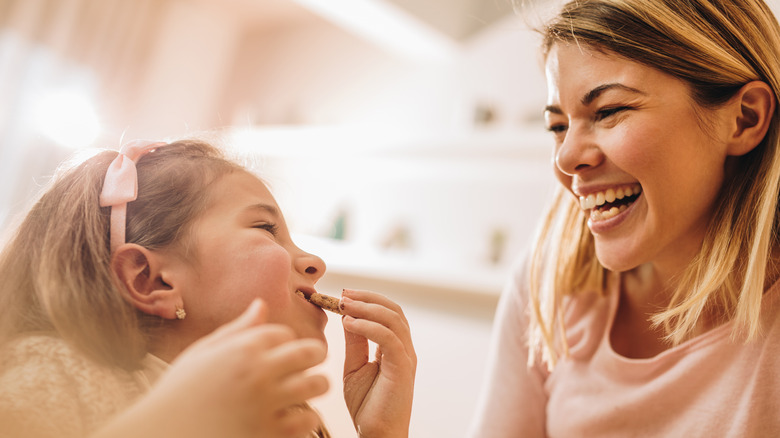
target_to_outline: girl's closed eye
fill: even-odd
[[[261,223],[254,225],[253,224],[253,228],[262,229],[268,231],[272,236],[276,237],[278,234],[278,227],[276,224],[272,223],[264,222],[265,223]]]

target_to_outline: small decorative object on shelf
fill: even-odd
[[[345,240],[346,238],[347,212],[344,210],[340,210],[333,221],[328,237],[329,237],[335,240]]]
[[[384,239],[380,243],[381,248],[386,249],[401,249],[403,250],[410,249],[412,245],[409,228],[404,224],[399,224],[390,229],[390,230]]]
[[[499,265],[503,259],[508,237],[506,231],[502,228],[494,228],[491,234],[489,246],[490,249],[489,254],[489,262],[493,265]]]
[[[495,110],[491,105],[485,104],[478,104],[474,109],[474,122],[475,126],[487,126],[492,124],[496,122],[496,114]]]

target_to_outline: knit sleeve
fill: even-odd
[[[27,341],[14,345],[3,352],[0,374],[0,437],[76,437],[85,435],[81,425],[79,410],[78,392],[73,378],[66,373],[62,364],[63,353],[55,344],[43,342]]]
[[[487,371],[474,420],[468,436],[473,438],[488,437],[494,438],[533,437],[545,437],[546,411],[547,396],[544,387],[546,373],[541,366],[532,368],[527,365],[528,353],[527,332],[529,319],[527,306],[528,296],[525,267],[521,266],[511,282],[506,286],[499,301],[494,321]]]
[[[62,340],[56,337],[35,335],[24,338],[5,347],[0,355],[0,438],[36,438],[55,437],[60,438],[85,437],[113,415],[125,408],[142,392],[130,373],[99,365],[74,351]]]

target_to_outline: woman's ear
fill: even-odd
[[[753,81],[744,85],[737,93],[731,101],[734,106],[735,111],[731,114],[736,123],[735,128],[732,132],[727,145],[727,154],[733,156],[739,156],[748,153],[760,143],[766,135],[776,107],[776,102],[774,93],[769,85],[762,81]]]
[[[135,308],[147,314],[154,315],[168,319],[177,319],[176,311],[183,307],[180,291],[174,284],[169,284],[169,280],[163,275],[162,260],[165,256],[136,244],[125,243],[117,248],[111,258],[111,267],[118,277],[122,291]]]

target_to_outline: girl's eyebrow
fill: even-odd
[[[642,95],[646,95],[646,93],[638,89],[619,83],[608,83],[597,86],[585,94],[581,99],[581,103],[586,106],[590,104],[601,95],[605,92],[612,89],[616,89]],[[562,114],[562,110],[556,105],[547,105],[544,111],[556,114]]]
[[[269,213],[275,217],[279,217],[280,216],[278,208],[273,205],[265,203],[258,203],[247,206],[244,210],[247,212],[257,211]]]

